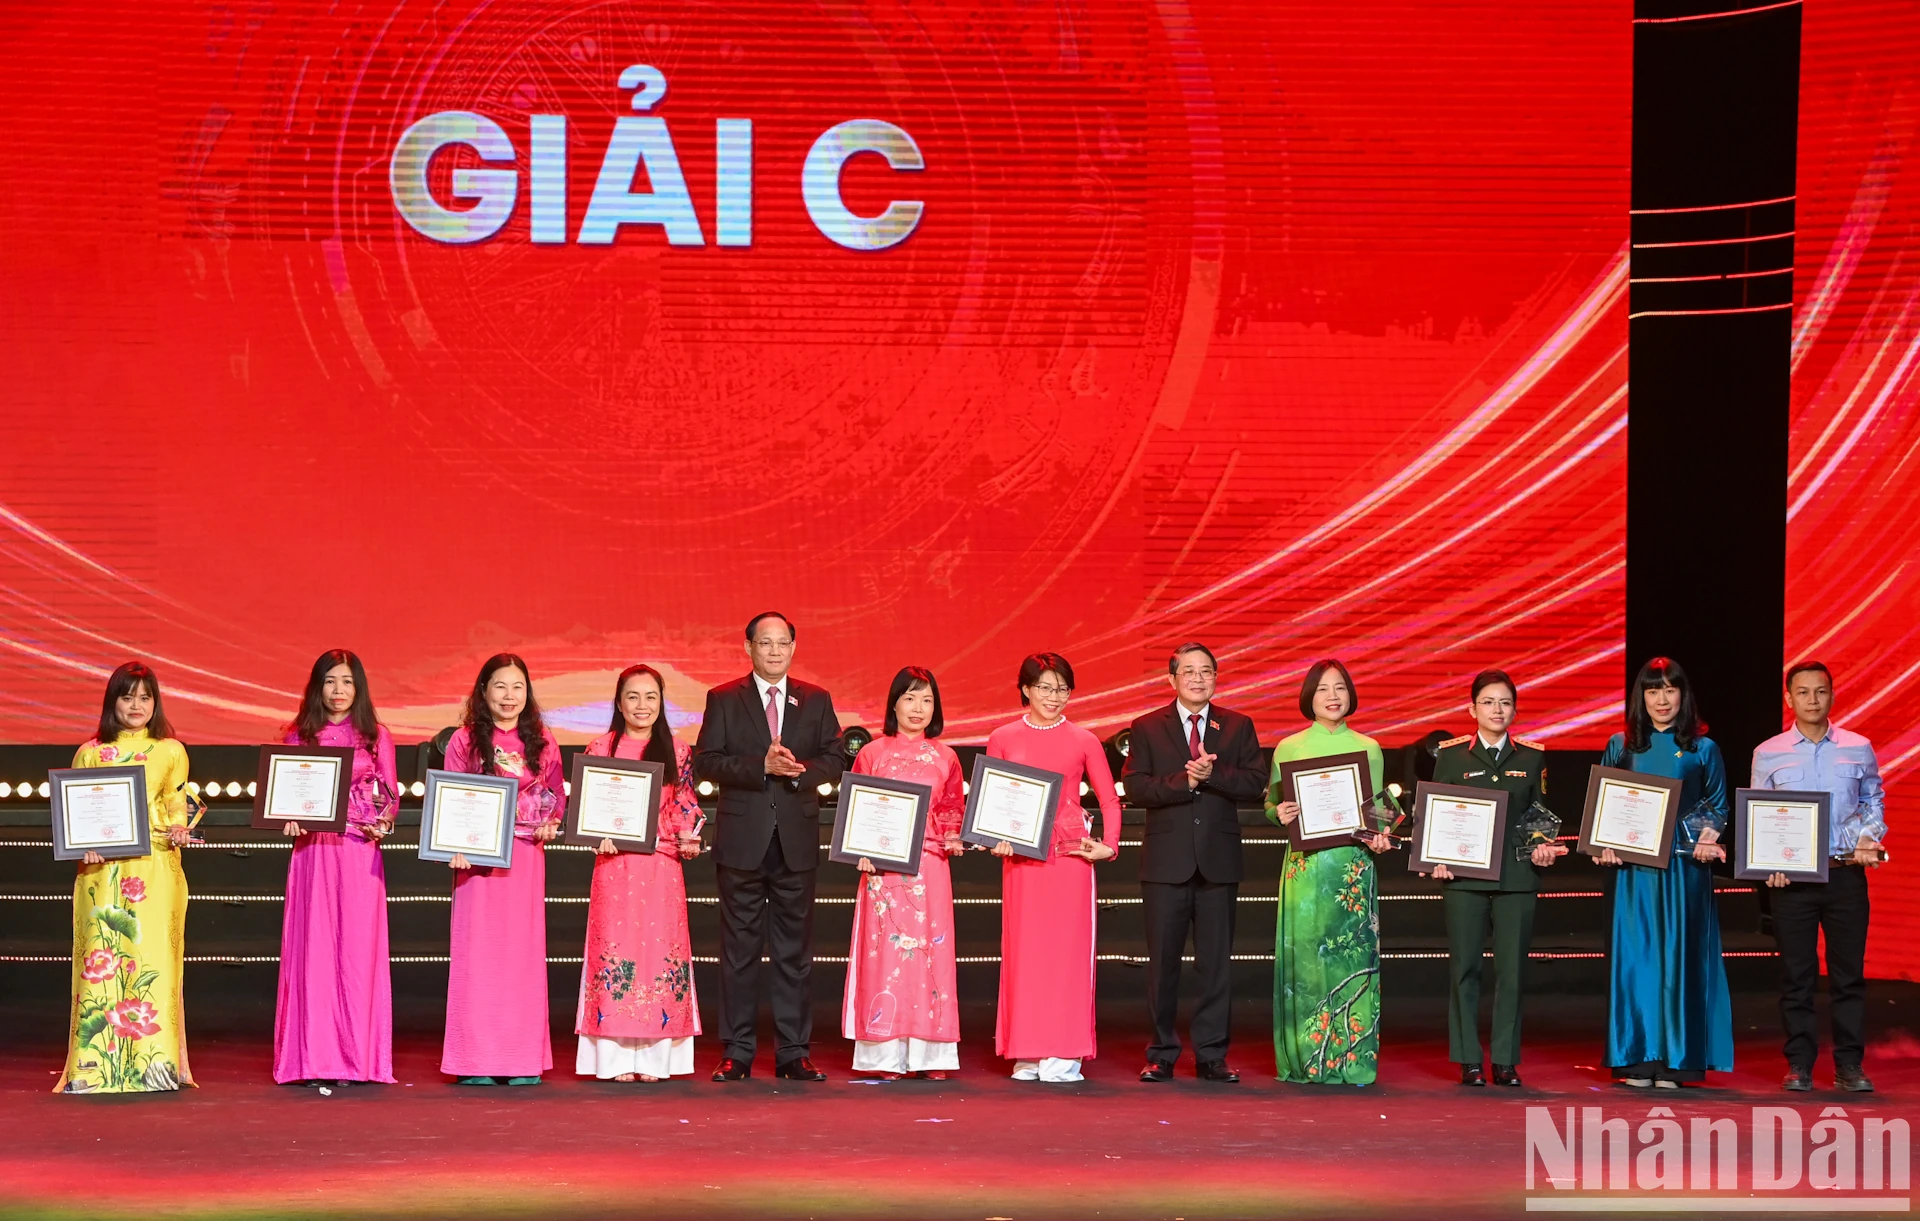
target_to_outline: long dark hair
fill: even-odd
[[[297,717],[288,727],[301,743],[311,745],[317,742],[319,734],[330,721],[324,695],[325,679],[334,667],[344,664],[349,668],[354,688],[354,696],[346,717],[366,750],[373,751],[380,727],[371,699],[369,687],[361,660],[351,651],[335,648],[320,655],[311,668]]]
[[[613,736],[607,753],[616,756],[619,744],[626,734],[626,722],[622,711],[621,698],[626,684],[631,677],[646,675],[654,681],[661,695],[661,709],[651,728],[649,738],[641,759],[662,763],[668,768],[668,784],[677,783],[678,775],[674,741],[667,715],[665,681],[658,671],[646,664],[635,664],[623,670],[616,681],[610,730]]]
[[[1678,662],[1666,657],[1654,657],[1643,665],[1628,692],[1625,711],[1627,748],[1633,753],[1642,753],[1649,749],[1654,726],[1645,706],[1644,694],[1648,689],[1671,685],[1680,691],[1680,699],[1676,717],[1671,727],[1677,746],[1684,751],[1691,751],[1694,741],[1708,734],[1708,724],[1699,716],[1694,692],[1689,679]]]
[[[104,694],[102,710],[94,739],[101,744],[111,744],[125,729],[118,718],[117,700],[143,685],[154,700],[152,713],[145,727],[150,736],[157,740],[174,737],[173,730],[164,712],[161,690],[157,677],[149,667],[137,661],[130,661],[119,666],[109,677]]]
[[[902,667],[893,679],[888,693],[883,732],[889,737],[898,735],[899,727],[896,706],[901,697],[915,688],[923,686],[931,691],[934,703],[932,716],[924,732],[928,739],[937,738],[944,729],[944,713],[938,686],[933,673],[927,668],[916,666]]]
[[[519,716],[516,728],[522,744],[528,775],[538,777],[545,743],[545,731],[541,711],[535,697],[530,673],[523,659],[512,653],[500,653],[489,658],[482,666],[467,700],[463,715],[463,724],[481,764],[481,774],[495,775],[493,739],[495,728],[485,697],[486,689],[491,679],[499,670],[510,667],[517,668],[526,676],[528,686],[525,706]]]

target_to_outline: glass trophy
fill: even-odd
[[[1890,857],[1885,847],[1877,847],[1868,852],[1872,859],[1869,863],[1874,866],[1886,862]],[[1857,863],[1858,845],[1854,851],[1842,854],[1833,858],[1835,862],[1846,864]],[[1864,807],[1856,805],[1855,816],[1859,816],[1861,811]]]
[[[1399,785],[1390,785],[1377,792],[1363,811],[1364,829],[1355,833],[1355,839],[1368,835],[1380,835],[1397,842],[1403,842],[1409,838],[1410,834],[1402,834],[1408,815],[1398,800]]]
[[[1700,833],[1707,830],[1717,830],[1722,820],[1722,812],[1702,798],[1696,802],[1680,819],[1677,826],[1677,844],[1680,851],[1690,854],[1699,841]]]
[[[375,827],[385,824],[389,832],[397,819],[398,795],[389,788],[382,778],[377,775],[369,775],[366,779],[363,791],[374,814]]]
[[[1526,837],[1524,843],[1515,849],[1516,860],[1528,860],[1536,847],[1555,845],[1562,826],[1562,819],[1536,798],[1522,815],[1521,824]]]

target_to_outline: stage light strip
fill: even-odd
[[[1797,198],[1794,194],[1782,197],[1741,203],[1732,203],[1669,208],[1629,209],[1629,215],[1662,215],[1731,210],[1752,207],[1758,207],[1793,201]]]
[[[189,849],[254,850],[290,850],[298,844],[292,838],[259,842],[192,840],[182,847]],[[25,848],[51,850],[51,840],[0,840],[0,848]],[[1243,838],[1243,846],[1285,846],[1288,841],[1283,837]],[[594,853],[591,847],[566,844],[550,843],[544,846],[546,852]],[[418,842],[387,842],[378,846],[386,852],[417,852]],[[1141,840],[1120,840],[1118,846],[1122,848],[1142,847]],[[830,846],[822,843],[821,852],[829,852]]]
[[[234,965],[279,964],[279,955],[185,955],[183,961],[190,965]],[[1603,952],[1578,951],[1532,951],[1528,955],[1529,960],[1590,960],[1607,958]],[[1445,960],[1452,956],[1445,950],[1379,953],[1381,961]],[[31,964],[71,964],[71,957],[58,955],[0,955],[0,963]],[[448,964],[451,960],[449,955],[390,955],[391,964]],[[1138,966],[1145,966],[1149,960],[1144,956],[1108,953],[1095,955],[1095,961]],[[999,964],[1003,959],[997,955],[957,956],[957,965]],[[1722,958],[1777,958],[1775,951],[1723,951]],[[1229,959],[1238,962],[1273,962],[1273,954],[1235,953]],[[837,955],[815,955],[812,960],[815,965],[847,965],[849,957]],[[582,956],[550,956],[545,960],[548,965],[582,965]],[[694,955],[690,962],[707,965],[719,965],[718,956]],[[1181,961],[1188,964],[1195,961],[1193,955],[1183,955]],[[1484,959],[1495,958],[1491,950],[1482,953]],[[771,960],[763,956],[760,963],[769,965]]]
[[[1764,306],[1711,309],[1659,310],[1648,310],[1633,312],[1628,315],[1629,319],[1654,316],[1700,316],[1746,314],[1784,310],[1790,310],[1794,308],[1792,301]]]
[[[1682,241],[1664,242],[1633,243],[1632,248],[1639,249],[1685,248],[1751,243],[1794,237],[1797,230],[1789,230],[1768,234],[1718,239],[1703,239]]]
[[[1768,270],[1687,276],[1653,277],[1636,277],[1629,282],[1636,284],[1700,282],[1710,282],[1739,280],[1793,274],[1792,266]]]
[[[251,902],[284,902],[284,895],[212,894],[190,895],[192,902],[244,903]],[[0,902],[72,902],[71,893],[0,893]],[[451,894],[386,895],[386,903],[451,903]],[[1377,894],[1376,901],[1442,901],[1442,893]],[[1571,892],[1535,892],[1537,899],[1604,898],[1605,891],[1575,891]],[[999,906],[1003,900],[996,897],[956,897],[950,901],[956,906]],[[1138,897],[1123,896],[1112,898],[1096,898],[1097,905],[1103,907],[1142,905],[1144,900]],[[550,896],[543,898],[547,904],[574,905],[589,904],[590,896]],[[817,896],[814,901],[817,905],[850,905],[859,901],[859,896]],[[1236,897],[1238,903],[1269,904],[1278,902],[1278,895],[1244,894]],[[1713,894],[1757,894],[1757,888],[1729,886],[1715,888]],[[718,905],[718,896],[690,895],[685,899],[689,904]]]
[[[1633,18],[1633,24],[1670,24],[1739,16],[1799,6],[1803,0],[1778,0],[1778,2],[1754,7],[1700,14],[1658,18]]]

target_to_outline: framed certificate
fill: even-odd
[[[137,764],[128,766],[50,770],[48,774],[52,819],[53,856],[57,860],[79,860],[90,850],[109,860],[150,855],[151,844],[145,767]]]
[[[848,773],[842,777],[829,860],[854,864],[865,857],[876,869],[917,875],[930,810],[932,787],[908,781]]]
[[[1580,852],[1596,857],[1610,847],[1624,862],[1659,869],[1667,868],[1671,860],[1675,821],[1682,780],[1595,765],[1591,770],[1585,810],[1577,845]]]
[[[1417,785],[1415,798],[1416,826],[1410,844],[1410,871],[1429,873],[1438,865],[1445,865],[1456,877],[1498,881],[1504,863],[1500,851],[1505,842],[1509,795],[1505,790],[1424,782]]]
[[[991,848],[1004,841],[1010,844],[1015,854],[1037,860],[1048,859],[1054,821],[1065,779],[1064,775],[982,754],[974,762],[961,838],[965,842]]]
[[[658,815],[666,784],[664,765],[658,762],[585,755],[575,754],[572,765],[571,794],[560,838],[561,842],[596,848],[602,839],[611,840],[618,852],[655,853],[659,827]]]
[[[343,832],[347,825],[349,795],[353,773],[354,749],[345,747],[267,745],[261,748],[251,824],[255,828],[280,830],[288,822],[298,823],[307,831]]]
[[[1828,882],[1831,835],[1831,794],[1824,792],[1741,788],[1734,793],[1734,877],[1741,879],[1764,879],[1778,871],[1792,881]]]
[[[1303,852],[1355,844],[1355,834],[1365,830],[1364,812],[1374,796],[1367,756],[1363,751],[1283,763],[1279,780],[1281,800],[1297,802],[1301,814],[1285,827],[1290,844]]]
[[[421,860],[448,862],[458,853],[475,866],[511,868],[519,779],[511,776],[493,776],[429,769],[426,774],[418,855]]]

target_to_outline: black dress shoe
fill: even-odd
[[[751,1076],[751,1061],[741,1061],[731,1057],[726,1057],[719,1062],[712,1076],[713,1082],[730,1082],[744,1080]]]
[[[1173,1065],[1169,1062],[1157,1060],[1149,1060],[1139,1075],[1139,1080],[1144,1083],[1156,1083],[1170,1081],[1173,1077]]]
[[[1477,1063],[1460,1064],[1461,1072],[1461,1085],[1471,1087],[1485,1087],[1487,1083],[1482,1065]]]
[[[1854,1067],[1836,1069],[1834,1086],[1837,1090],[1848,1092],[1860,1092],[1867,1093],[1874,1092],[1874,1086],[1859,1067]]]
[[[1225,1059],[1200,1062],[1196,1067],[1196,1077],[1201,1080],[1224,1083],[1239,1083],[1240,1076],[1229,1066]]]
[[[777,1078],[796,1081],[813,1082],[823,1082],[827,1080],[827,1075],[819,1071],[808,1057],[802,1057],[777,1065],[775,1072]]]
[[[1793,1092],[1806,1092],[1811,1090],[1812,1082],[1810,1070],[1791,1066],[1783,1078],[1782,1086],[1783,1090]]]
[[[1496,1064],[1492,1065],[1493,1073],[1493,1085],[1508,1087],[1519,1087],[1523,1084],[1516,1066]]]

